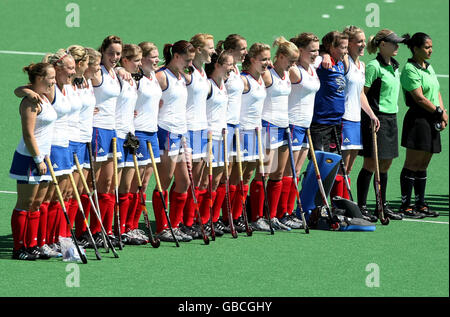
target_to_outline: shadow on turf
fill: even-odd
[[[449,195],[445,195],[429,194],[431,195],[426,195],[426,201],[432,210],[437,211],[439,212],[441,216],[449,216]],[[389,200],[389,205],[394,211],[398,210],[401,204],[401,200],[391,200],[390,202]],[[375,205],[373,205],[372,208],[375,208]]]
[[[0,236],[0,259],[11,259],[12,249],[13,244],[12,235],[10,234],[8,235]]]

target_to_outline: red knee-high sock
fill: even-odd
[[[106,231],[108,235],[112,235],[113,233],[113,223],[115,215],[115,194],[113,193],[108,193],[107,196],[108,200],[107,201],[107,207],[103,223]]]
[[[26,229],[25,240],[25,245],[29,248],[35,247],[37,244],[37,238],[39,227],[40,211],[35,211],[31,212],[28,212],[28,216]]]
[[[121,234],[125,233],[127,216],[129,208],[130,202],[129,196],[133,194],[131,193],[127,193],[123,194],[119,194],[119,206],[120,234]]]
[[[170,203],[169,212],[170,220],[173,227],[174,228],[178,228],[179,224],[182,222],[183,218],[183,212],[187,197],[187,192],[185,193],[179,193],[174,190],[173,190],[169,196]]]
[[[40,212],[39,226],[37,240],[38,238],[38,246],[41,247],[45,244],[47,243],[46,240],[47,225],[48,213],[49,202],[42,202],[39,208]]]
[[[125,224],[125,232],[127,232],[135,229],[134,227],[133,229],[134,220],[134,216],[138,207],[140,203],[140,193],[131,193],[128,197],[129,201],[129,206],[127,214],[127,218],[124,220]]]
[[[295,205],[297,198],[297,191],[299,182],[299,178],[297,178],[297,187],[293,180],[291,177],[290,188],[290,190],[287,207],[287,211],[290,216],[293,213]]]
[[[243,205],[242,203],[243,197],[247,198],[248,191],[249,189],[249,185],[243,185],[244,196],[242,196],[240,185],[236,185],[236,189],[232,202],[232,209],[233,219],[237,219],[242,215],[243,209]]]
[[[283,215],[288,212],[288,203],[291,186],[292,181],[292,177],[284,176],[281,181],[282,181],[282,186],[279,201],[277,208],[277,217],[280,217],[280,215]]]
[[[229,190],[230,208],[230,212],[234,220],[235,220],[240,217],[238,215],[236,218],[233,212],[233,201],[236,195],[238,186],[230,184],[229,186]]]
[[[216,190],[216,195],[215,200],[213,206],[213,214],[215,215],[219,214],[220,215],[225,196],[226,192],[225,185],[224,183],[220,183]],[[226,212],[222,214],[222,218],[224,221],[228,221],[228,216]]]
[[[167,219],[165,213],[164,206],[159,192],[155,189],[153,192],[152,198],[152,202],[153,210],[155,215],[156,227],[156,232],[158,233],[168,228],[168,224]],[[163,190],[163,194],[166,207],[167,207],[168,197],[168,190],[164,191]]]
[[[51,244],[55,243],[56,229],[57,220],[59,220],[59,214],[58,210],[60,206],[59,202],[53,201],[49,202],[47,218],[46,239],[46,244]]]
[[[84,218],[81,212],[81,208],[80,208],[75,218],[75,229],[76,237],[80,237],[87,229],[86,224],[84,220]],[[87,194],[82,194],[80,197],[81,202],[82,206],[86,219],[89,219],[89,216],[91,207],[89,197]]]
[[[57,224],[56,233],[56,237],[70,237],[70,229],[68,224],[62,207],[61,206],[58,210],[59,214],[59,220]],[[70,206],[70,205],[69,201],[64,201],[64,207],[67,213]]]
[[[344,183],[344,179],[342,175],[337,174],[335,178],[335,180],[330,193],[330,198],[337,196],[343,197],[343,187],[345,186]]]
[[[25,246],[25,237],[28,215],[27,217],[28,212],[23,210],[14,209],[12,213],[11,220],[11,225],[13,241],[13,248],[14,250],[18,250]]]
[[[108,206],[109,198],[108,194],[106,194],[98,193],[98,206],[100,210],[98,211],[100,216],[101,222],[98,220],[96,216],[91,218],[90,227],[90,229],[92,233],[93,234],[97,233],[101,231],[101,227],[102,223],[106,231],[106,227],[103,219],[104,219]]]
[[[193,190],[189,189],[183,213],[183,223],[187,226],[192,226],[195,216],[195,207],[194,200],[192,195],[192,191]],[[199,197],[199,189],[200,188],[196,187],[194,189],[197,201],[198,201]]]
[[[267,186],[268,202],[270,218],[273,218],[277,216],[278,204],[280,197],[283,184],[281,180],[269,180]]]
[[[139,226],[139,222],[141,215],[143,211],[143,208],[140,207],[140,202],[139,204],[141,198],[140,198],[138,194],[138,202],[137,207],[133,216],[133,229],[137,229]],[[146,197],[146,193],[143,193],[143,198],[145,203]]]
[[[214,198],[215,192],[212,192],[211,199],[210,196],[209,190],[205,189],[203,190],[199,190],[199,198],[198,203],[200,216],[201,218],[202,224],[206,224],[209,221],[210,217],[210,203],[214,204]],[[213,213],[213,217],[214,219],[214,215]]]
[[[251,217],[253,222],[257,220],[259,218],[263,217],[264,205],[264,197],[265,199],[264,192],[263,183],[264,182],[260,181],[253,180],[250,185],[251,213],[252,217]]]
[[[67,209],[70,222],[70,226],[66,229],[66,234],[69,234],[66,236],[70,236],[70,231],[73,227],[75,223],[76,216],[78,212],[79,208],[77,200],[75,198],[71,198],[68,202],[68,209]]]

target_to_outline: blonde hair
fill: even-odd
[[[142,52],[142,55],[145,57],[149,55],[153,50],[157,50],[157,46],[154,43],[150,42],[142,42],[137,45],[141,48]]]
[[[279,36],[281,37],[276,38],[272,46],[274,47],[278,47],[274,59],[274,63],[275,63],[279,55],[281,54],[287,57],[292,57],[299,54],[299,52],[298,48],[295,44],[291,42],[286,40],[283,36]]]
[[[369,54],[372,54],[376,53],[377,49],[378,48],[381,41],[389,35],[395,32],[391,31],[393,30],[386,29],[382,29],[374,36],[372,35],[370,36],[368,41],[367,48],[366,48]]]
[[[199,33],[195,35],[190,39],[190,43],[196,48],[199,48],[205,46],[206,41],[209,40],[214,40],[214,39],[213,35],[205,33]]]
[[[87,60],[89,58],[84,47],[79,45],[72,45],[67,48],[67,52],[74,58],[75,62],[76,63]]]
[[[319,39],[315,34],[307,32],[304,32],[300,34],[289,40],[294,43],[298,48],[304,48],[308,46],[311,42],[319,42]]]
[[[347,26],[343,31],[342,33],[347,35],[349,40],[349,41],[355,38],[357,34],[362,33],[364,33],[364,31],[360,28],[356,26],[352,25],[351,26]]]
[[[262,43],[254,43],[250,48],[247,55],[246,55],[244,60],[242,64],[242,70],[248,70],[250,67],[251,63],[250,58],[254,58],[264,51],[267,50],[271,51],[270,50],[270,46],[266,44]]]
[[[84,49],[86,49],[86,53],[89,59],[88,64],[91,65],[97,60],[95,59],[101,59],[102,56],[100,52],[92,48],[88,47]]]
[[[42,62],[51,64],[54,66],[64,66],[64,59],[66,59],[68,57],[73,59],[72,55],[70,55],[70,53],[64,49],[59,49],[56,53],[52,54],[53,53],[46,54],[42,60]]]
[[[142,54],[142,48],[135,44],[124,44],[123,46],[121,60],[122,58],[126,58],[129,60],[135,57],[139,54]]]

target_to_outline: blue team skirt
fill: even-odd
[[[258,143],[257,134],[255,129],[251,129],[253,130],[241,130],[240,133],[240,141],[241,149],[242,161],[255,161],[259,159]],[[264,150],[264,144],[262,144],[263,148],[263,152]]]
[[[149,141],[152,148],[155,160],[155,164],[160,162],[160,149],[158,140],[158,136],[157,132],[135,131],[135,135],[139,140],[139,147],[136,151],[136,155],[138,162],[138,166],[145,166],[151,163],[151,159],[149,151],[147,144],[147,141]]]
[[[342,141],[341,150],[351,150],[353,149],[358,150],[363,149],[361,134],[361,127],[360,122],[349,121],[347,120],[342,120]]]
[[[219,140],[212,139],[212,167],[224,166],[224,147],[223,138]],[[203,157],[203,159],[207,164],[208,167],[209,165],[209,154],[208,156],[209,150],[207,146],[206,148],[207,152],[205,157]]]
[[[186,135],[186,138],[187,148],[191,150],[192,155],[192,159],[194,160],[205,157],[207,152],[207,140],[208,130],[206,129],[202,129],[204,130],[199,130],[195,131],[189,130]]]
[[[72,170],[77,170],[77,167],[74,158],[74,154],[76,154],[78,160],[81,167],[84,168],[90,168],[89,157],[87,146],[87,145],[88,144],[79,142],[69,141],[69,152],[72,159],[73,164],[72,166]]]
[[[290,128],[292,136],[292,150],[295,151],[299,151],[303,148],[309,148],[307,136],[306,132],[308,128],[303,127],[294,125],[290,125]]]
[[[287,128],[282,128],[275,125],[267,121],[262,120],[262,129],[261,134],[264,148],[272,150],[288,144],[288,139]]]
[[[117,138],[116,131],[114,130],[110,130],[94,127],[93,130],[93,134],[91,143],[92,147],[93,155],[96,162],[102,162],[107,160],[113,157],[112,138],[115,137]],[[117,158],[121,157],[122,153],[120,147],[117,151]]]
[[[31,156],[27,156],[20,154],[16,151],[15,151],[9,173],[11,178],[16,179],[18,183],[23,184],[38,184],[41,182],[46,182],[51,180],[50,172],[47,165],[47,173],[44,175],[39,175],[36,164]]]
[[[121,157],[117,157],[117,167],[119,168],[130,167],[134,167],[134,164],[133,155],[130,153],[129,148],[124,148],[123,144],[124,146],[125,139],[119,138],[117,138],[117,142],[116,140],[118,150],[117,150],[119,153],[119,149],[122,153]]]
[[[157,134],[160,153],[160,155],[162,155],[166,152],[168,152],[168,156],[175,156],[179,154],[184,152],[182,149],[181,139],[183,136],[183,134],[178,134],[170,132],[158,126],[158,130]]]

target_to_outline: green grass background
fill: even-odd
[[[0,296],[160,296],[164,297],[243,296],[259,297],[310,296],[448,296],[448,213],[449,173],[448,128],[442,134],[443,152],[434,157],[428,171],[427,198],[432,207],[441,212],[441,217],[429,220],[447,223],[393,222],[387,227],[379,225],[373,233],[312,231],[309,236],[300,231],[270,235],[258,232],[249,238],[241,234],[237,240],[228,237],[219,238],[206,247],[201,240],[176,247],[164,242],[158,250],[149,246],[133,247],[128,245],[115,260],[111,254],[102,253],[103,261],[96,261],[92,251],[88,250],[89,264],[80,266],[80,288],[66,287],[66,265],[59,260],[39,261],[32,263],[11,260],[10,214],[15,202],[15,194],[0,193]],[[392,29],[399,35],[424,31],[432,36],[434,52],[431,61],[436,72],[447,76],[439,78],[444,104],[448,108],[448,37],[448,0],[428,0],[425,5],[419,0],[398,0],[394,2],[345,0],[211,1],[202,0],[180,1],[116,1],[73,1],[80,6],[80,28],[68,28],[65,23],[68,13],[64,10],[69,1],[43,0],[1,0],[0,7],[1,50],[41,52],[50,52],[76,44],[98,48],[106,35],[117,34],[127,43],[153,41],[162,50],[163,44],[186,39],[199,32],[212,33],[216,41],[236,32],[246,37],[249,46],[256,41],[271,44],[276,37],[282,35],[288,38],[305,31],[313,32],[321,37],[330,30],[341,30],[347,25],[356,25],[364,28],[367,38],[382,28]],[[0,54],[1,77],[0,96],[0,128],[4,137],[0,140],[0,191],[15,191],[15,182],[8,177],[12,155],[21,135],[18,108],[19,101],[13,94],[14,88],[27,82],[21,70],[23,66],[40,60],[41,56]],[[400,156],[394,162],[390,171],[387,198],[393,207],[397,207],[400,199],[399,176],[406,151],[400,147]],[[380,266],[380,288],[368,288],[364,282],[368,274],[364,269],[371,262]],[[365,21],[368,14],[365,9],[368,3],[378,4],[380,11],[380,27],[367,27]],[[411,54],[406,47],[401,47],[397,58],[402,67]],[[406,108],[400,94],[398,119],[400,127]],[[352,175],[355,181],[362,162],[360,157],[355,164]],[[367,62],[375,56],[366,54],[362,59]],[[374,196],[370,190],[369,201],[373,206]],[[322,14],[330,14],[330,19],[321,18]],[[343,5],[345,9],[337,10],[336,5]]]

